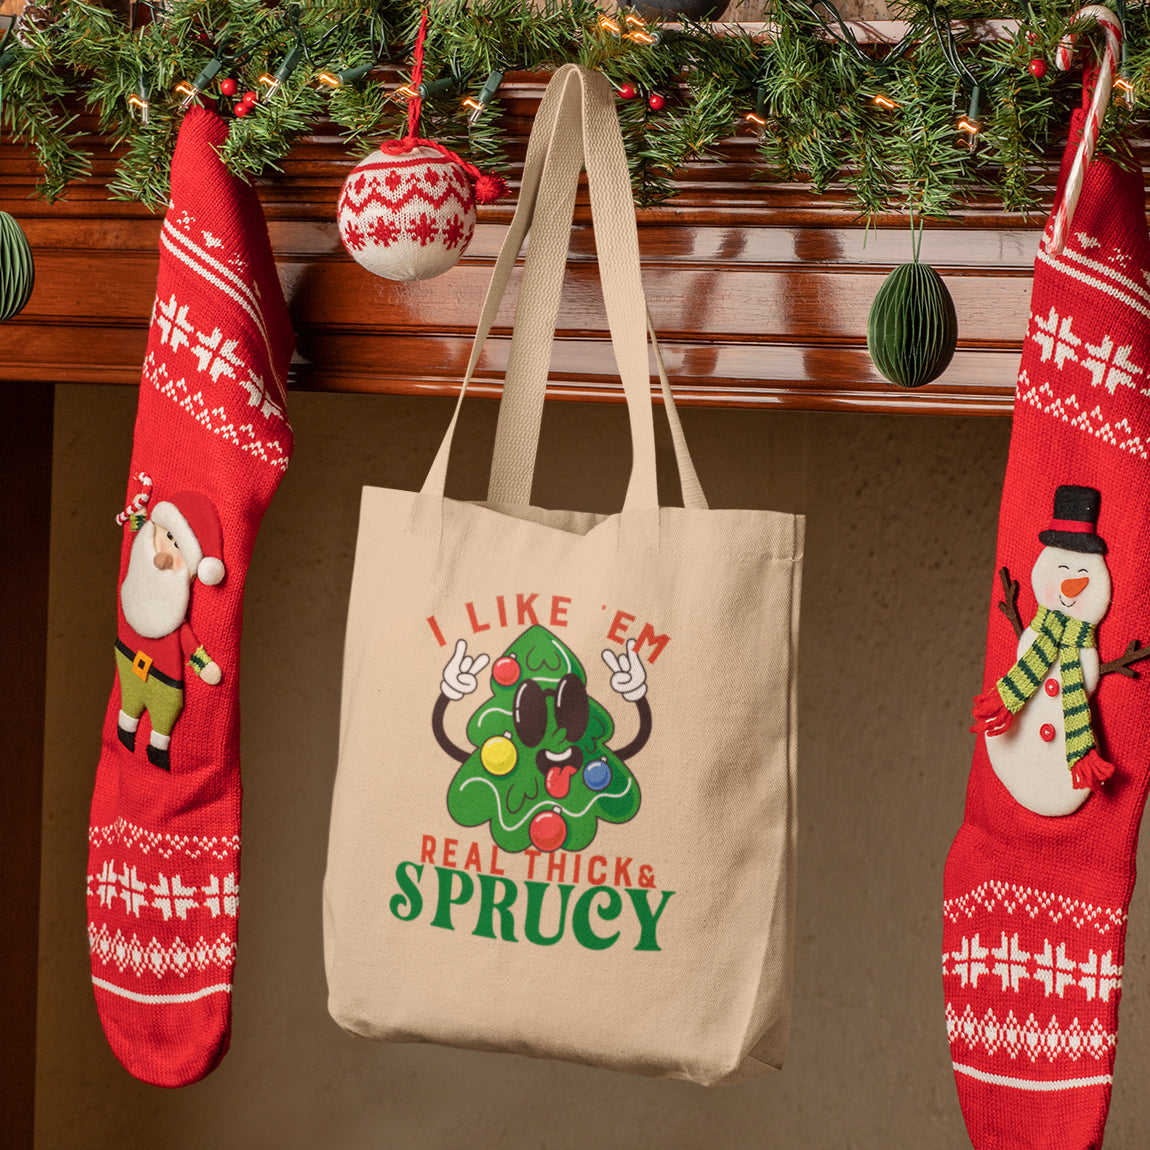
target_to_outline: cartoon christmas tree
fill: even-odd
[[[540,851],[581,850],[594,840],[599,818],[619,824],[634,818],[641,801],[639,785],[624,759],[642,748],[650,733],[650,709],[646,699],[645,669],[629,642],[626,654],[603,653],[613,671],[612,686],[639,708],[640,734],[620,753],[607,746],[615,728],[609,712],[587,693],[587,675],[574,653],[544,626],[534,625],[521,634],[492,665],[490,680],[491,697],[477,706],[466,727],[471,751],[455,747],[445,733],[443,719],[450,699],[459,699],[478,688],[476,673],[486,667],[486,655],[469,659],[462,639],[446,671],[432,722],[440,745],[462,763],[448,787],[447,806],[454,821],[469,827],[488,823],[497,846],[514,853],[532,847]]]

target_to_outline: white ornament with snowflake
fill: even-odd
[[[441,274],[456,264],[473,235],[476,220],[474,187],[468,173],[460,164],[431,147],[417,146],[396,155],[381,148],[355,167],[344,183],[339,199],[338,220],[342,242],[355,260],[375,275],[398,281],[421,280]]]

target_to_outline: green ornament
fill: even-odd
[[[917,261],[896,267],[884,282],[874,300],[868,317],[867,345],[874,364],[886,379],[900,387],[913,388],[922,386],[936,379],[951,362],[957,343],[957,321],[954,303],[942,279],[933,268]]]
[[[0,211],[0,322],[10,319],[23,309],[31,296],[34,284],[34,265],[30,245],[20,225],[10,214]]]

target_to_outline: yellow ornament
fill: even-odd
[[[514,743],[504,736],[495,736],[486,740],[481,749],[481,761],[485,769],[490,773],[497,776],[507,775],[517,764],[517,753]]]

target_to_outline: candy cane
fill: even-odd
[[[152,479],[146,474],[141,472],[136,477],[145,488],[137,494],[131,503],[127,505],[124,511],[118,514],[116,518],[116,524],[122,526],[127,522],[131,516],[141,513],[151,498]]]
[[[1052,218],[1053,226],[1047,248],[1050,253],[1059,254],[1063,249],[1087,170],[1092,160],[1101,124],[1118,70],[1122,36],[1121,23],[1110,9],[1100,5],[1087,5],[1074,14],[1073,21],[1088,19],[1095,21],[1105,31],[1105,49],[1086,123],[1066,184],[1063,197]],[[1076,53],[1076,35],[1069,34],[1060,42],[1056,55],[1056,66],[1064,71],[1070,68]]]

